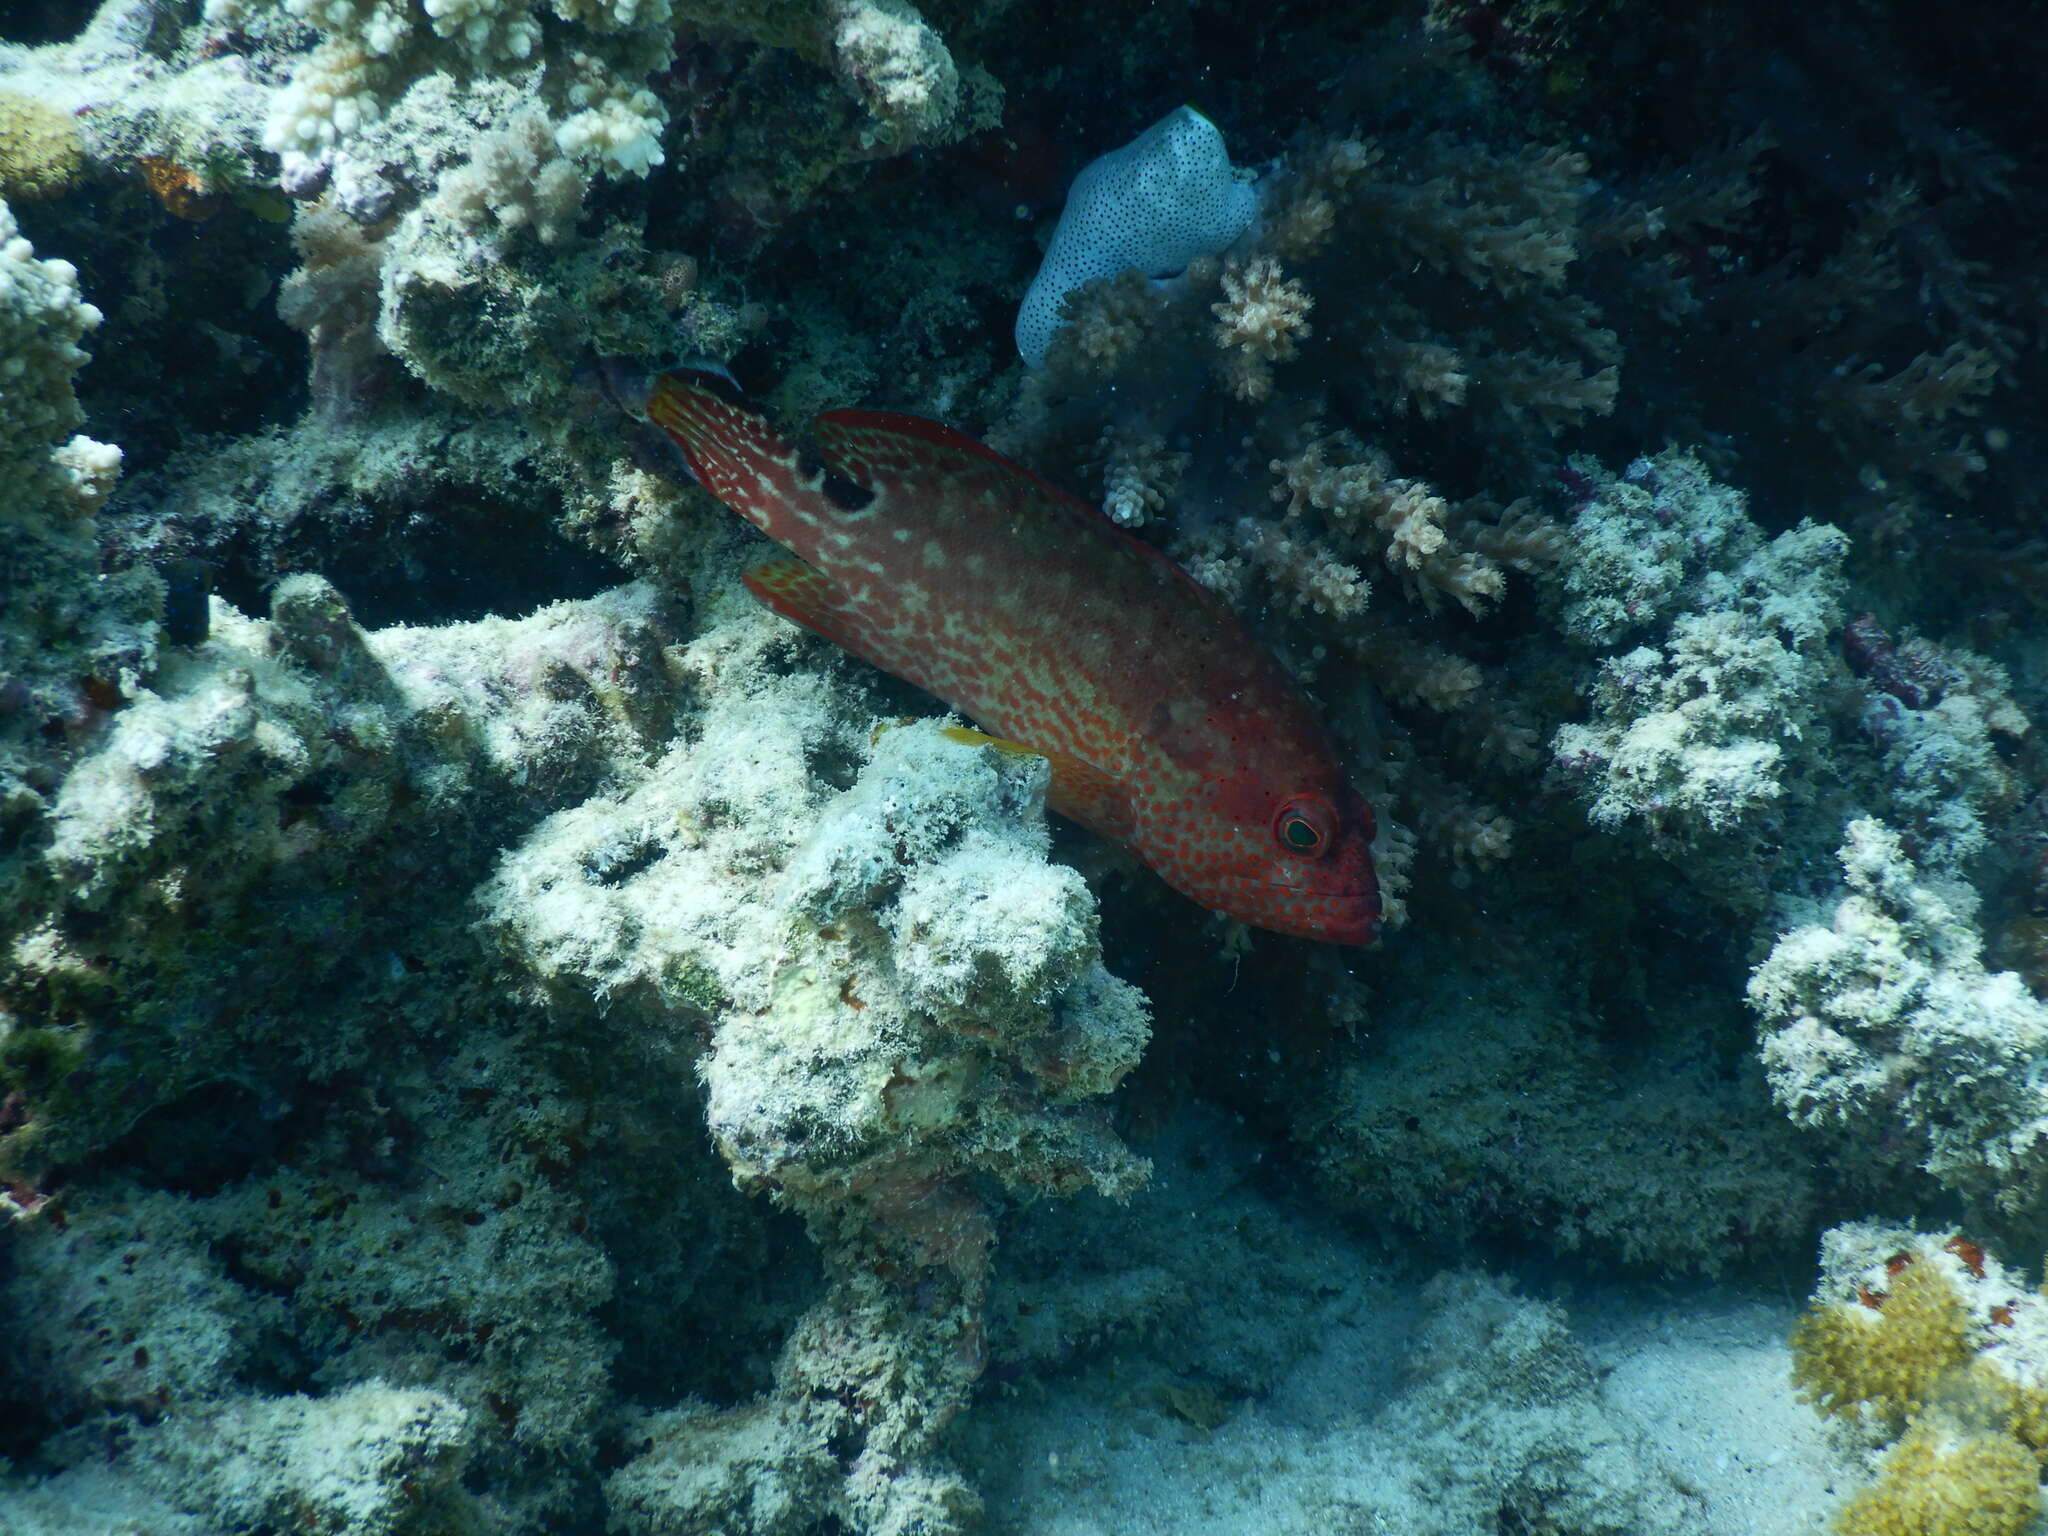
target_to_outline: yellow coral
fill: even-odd
[[[2037,1461],[2033,1454],[2006,1434],[1970,1433],[1932,1424],[1915,1427],[1887,1457],[1878,1482],[1849,1501],[1836,1524],[1837,1536],[2020,1536],[2041,1508]]]
[[[0,91],[0,197],[18,202],[53,197],[67,190],[81,169],[84,154],[76,128],[67,114],[37,99],[13,91]]]
[[[2037,1386],[2020,1383],[1981,1356],[1971,1362],[1969,1378],[1964,1385],[1964,1394],[1968,1399],[1985,1405],[1993,1419],[2022,1444],[2031,1449],[2038,1459],[2048,1457],[2048,1393]]]
[[[1857,1304],[1820,1303],[1803,1317],[1792,1335],[1793,1381],[1801,1396],[1828,1413],[1845,1415],[1866,1404],[1895,1421],[1904,1421],[1924,1407],[1941,1378],[1965,1359],[1967,1311],[1953,1284],[1931,1263],[1908,1263],[1895,1277],[1880,1310]]]

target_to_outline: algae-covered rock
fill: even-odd
[[[34,97],[0,87],[0,199],[30,201],[60,196],[74,184],[84,164],[83,147],[77,130],[64,112]]]

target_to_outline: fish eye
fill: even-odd
[[[1272,822],[1274,836],[1288,852],[1310,858],[1322,857],[1334,844],[1337,828],[1337,816],[1328,804],[1315,796],[1299,795],[1283,801]]]

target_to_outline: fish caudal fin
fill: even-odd
[[[763,411],[723,374],[703,369],[688,369],[657,374],[647,389],[644,406],[645,418],[663,431],[681,453],[691,474],[703,487],[780,542],[790,542],[787,501],[802,479],[797,452],[776,430]]]

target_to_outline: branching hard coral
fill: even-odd
[[[1347,539],[1376,543],[1381,560],[1397,574],[1406,590],[1431,611],[1447,596],[1476,616],[1504,590],[1504,576],[1494,561],[1458,548],[1445,527],[1455,514],[1444,498],[1418,482],[1394,476],[1385,455],[1373,453],[1345,434],[1313,437],[1297,456],[1273,460],[1270,468],[1282,481],[1273,491],[1275,501],[1285,500],[1287,518],[1299,518],[1310,509],[1324,514],[1331,526]]]
[[[0,201],[0,355],[6,358],[8,391],[0,399],[0,453],[13,480],[27,479],[29,484],[18,489],[11,505],[26,509],[36,494],[62,490],[62,480],[53,480],[48,455],[80,424],[82,417],[72,390],[71,377],[87,359],[80,340],[101,323],[101,312],[80,295],[75,265],[60,259],[36,259],[31,243],[21,236],[12,213]]]
[[[1161,363],[1130,363],[1136,334],[1185,332],[1185,315],[1199,304],[1221,322],[1207,329],[1213,363],[1231,395],[1245,402],[1263,402],[1274,388],[1273,364],[1288,362],[1311,340],[1306,314],[1317,308],[1314,360],[1338,385],[1347,415],[1379,415],[1413,406],[1425,416],[1480,410],[1520,437],[1531,423],[1545,434],[1613,407],[1618,351],[1589,307],[1562,290],[1577,249],[1575,222],[1587,188],[1584,157],[1538,147],[1507,157],[1438,137],[1414,141],[1395,153],[1382,144],[1343,138],[1315,140],[1295,152],[1268,185],[1266,222],[1226,264],[1196,261],[1176,281],[1146,288],[1131,275],[1099,278],[1068,296],[1074,338],[1054,337],[1053,372],[1105,374],[1132,365],[1144,377]],[[1382,399],[1356,399],[1359,376],[1384,382]],[[1601,365],[1586,373],[1577,357]]]
[[[529,228],[544,245],[560,241],[580,210],[589,183],[568,146],[556,147],[566,128],[555,130],[541,110],[530,106],[512,117],[502,128],[480,137],[469,161],[443,178],[437,197],[442,207],[473,229],[495,224],[508,236]]]
[[[1371,669],[1387,696],[1400,703],[1442,714],[1458,712],[1475,703],[1486,683],[1485,671],[1474,661],[1415,638],[1398,624],[1368,622],[1354,647],[1358,659]]]
[[[280,284],[277,302],[280,319],[306,336],[309,361],[308,389],[317,412],[334,422],[361,415],[374,400],[392,367],[386,347],[377,334],[379,272],[382,258],[378,233],[362,228],[325,198],[300,205],[294,217],[292,239],[302,265]]]
[[[1227,264],[1220,278],[1224,299],[1210,307],[1217,320],[1215,341],[1224,354],[1222,366],[1232,393],[1242,401],[1263,401],[1271,392],[1270,364],[1292,360],[1309,331],[1307,317],[1314,301],[1297,281],[1283,276],[1277,260],[1262,256],[1247,264]]]
[[[1463,792],[1425,770],[1412,766],[1403,781],[1406,802],[1418,834],[1442,849],[1459,870],[1496,864],[1508,859],[1513,847],[1513,823],[1494,806],[1476,802]]]
[[[1287,503],[1277,522],[1245,517],[1184,536],[1180,548],[1197,578],[1242,603],[1249,576],[1291,611],[1323,624],[1315,633],[1318,659],[1335,654],[1361,666],[1382,697],[1441,716],[1473,708],[1498,723],[1515,721],[1507,735],[1480,725],[1462,732],[1467,742],[1491,744],[1463,757],[1490,771],[1510,766],[1509,757],[1492,748],[1533,734],[1516,707],[1484,693],[1485,673],[1477,663],[1368,604],[1372,589],[1361,560],[1392,572],[1401,587],[1433,614],[1450,598],[1472,618],[1485,613],[1506,589],[1507,573],[1540,571],[1564,555],[1563,531],[1520,502],[1503,512],[1482,497],[1456,506],[1424,484],[1393,475],[1385,455],[1366,448],[1348,433],[1325,433],[1312,424],[1290,451],[1271,459],[1274,500]],[[1511,848],[1511,820],[1430,774],[1415,773],[1404,788],[1419,754],[1382,750],[1383,759],[1398,767],[1381,802],[1445,849],[1459,866],[1500,862]]]
[[[1532,416],[1546,433],[1613,408],[1619,349],[1590,308],[1563,289],[1580,247],[1575,225],[1587,193],[1588,163],[1583,155],[1537,145],[1506,156],[1435,134],[1393,150],[1340,141],[1302,160],[1275,192],[1279,237],[1299,245],[1301,223],[1292,210],[1333,203],[1343,219],[1368,227],[1390,273],[1423,269],[1458,279],[1467,301],[1485,308],[1504,300],[1499,325],[1475,329],[1472,343],[1462,344],[1441,329],[1444,323],[1473,326],[1449,295],[1412,281],[1392,289],[1393,306],[1329,308],[1332,338],[1368,357],[1398,406],[1411,402],[1425,415],[1484,406],[1502,410],[1510,422]],[[1319,267],[1304,267],[1310,291],[1317,291]],[[1346,246],[1347,259],[1357,260],[1356,244]],[[1580,360],[1601,365],[1589,375]],[[1516,346],[1518,333],[1533,345]]]
[[[1339,620],[1355,620],[1365,612],[1371,587],[1356,566],[1337,560],[1324,545],[1290,534],[1282,526],[1246,517],[1233,525],[1232,555],[1261,572],[1272,586],[1300,608]]]
[[[2015,207],[1995,145],[1972,139],[1980,154],[1957,153],[1957,112],[1901,54],[1871,46],[1886,24],[1836,18],[1795,25],[1766,92],[1755,83],[1742,29],[1697,29],[1702,55],[1690,88],[1712,97],[1716,79],[1749,93],[1751,127],[1730,142],[1704,141],[1696,128],[1678,163],[1621,189],[1600,236],[1612,276],[1610,312],[1635,323],[1634,359],[1654,385],[1624,412],[1639,424],[1652,409],[1687,438],[1715,437],[1742,456],[1741,475],[1755,490],[1873,537],[1880,557],[1915,549],[1936,517],[1980,492],[1997,459],[1970,417],[2024,376],[2018,314],[2029,305],[1984,256],[2010,240]],[[1810,400],[1788,423],[1764,402]],[[1725,134],[1726,113],[1712,110],[1695,120]],[[1693,347],[1682,370],[1671,367],[1671,345]],[[1986,173],[1955,175],[1959,161]]]
[[[1170,450],[1162,436],[1135,426],[1109,428],[1098,443],[1095,462],[1099,466],[1103,488],[1102,509],[1113,521],[1125,526],[1137,526],[1166,507],[1190,461],[1190,454]]]
[[[76,431],[84,423],[72,379],[87,358],[80,341],[101,322],[101,313],[79,293],[76,269],[67,261],[38,258],[0,201],[0,538],[8,550],[0,569],[0,699],[0,842],[12,846],[46,814],[58,774],[93,728],[123,702],[127,684],[148,665],[158,585],[146,571],[101,572],[97,546],[97,512],[119,474],[121,450]],[[9,889],[16,860],[0,857],[0,890]]]
[[[348,162],[359,138],[372,133],[411,86],[440,68],[479,78],[532,61],[540,66],[540,86],[565,119],[555,134],[563,154],[618,175],[644,176],[664,159],[659,139],[667,111],[636,79],[668,62],[667,3],[596,6],[556,0],[553,9],[563,20],[578,24],[575,48],[553,44],[534,13],[536,0],[426,0],[423,16],[401,0],[276,0],[283,10],[320,28],[326,36],[317,48],[299,60],[271,102],[264,146],[280,154],[286,185],[309,189],[323,173],[342,171],[344,203],[354,212],[379,174],[374,164],[363,167],[361,182]],[[265,0],[209,0],[209,20],[244,27]]]
[[[2026,136],[2008,110],[2040,68],[2040,36],[1985,5],[1928,29],[1901,14],[1770,16],[1762,7],[1634,19],[1617,27],[1588,6],[1489,0],[1481,6],[1444,6],[1494,68],[1546,81],[1544,108],[1581,127],[1603,173],[1615,169],[1613,149],[1637,164],[1606,182],[1588,228],[1588,257],[1604,271],[1603,305],[1631,342],[1632,397],[1620,407],[1634,439],[1718,443],[1711,460],[1770,504],[1842,524],[1889,578],[1949,586],[1945,560],[1916,558],[2008,521],[2013,507],[2037,507],[2041,476],[2030,452],[2009,453],[2008,424],[2039,376],[2041,353],[2027,318],[2039,310],[2039,285],[2027,260],[2043,199],[2038,179],[2014,174]],[[1619,107],[1609,85],[1635,59],[1685,56],[1684,83],[1656,103]],[[1659,143],[1663,162],[1645,165],[1622,146]],[[1925,47],[1935,32],[1967,45]]]
[[[1483,713],[1490,703],[1475,662],[1446,659],[1473,644],[1445,622],[1410,644],[1371,586],[1412,599],[1434,621],[1442,609],[1479,617],[1499,609],[1515,574],[1547,571],[1565,552],[1565,538],[1526,497],[1558,455],[1555,436],[1613,407],[1619,344],[1578,288],[1582,222],[1595,190],[1585,155],[1532,142],[1504,150],[1433,126],[1388,128],[1371,137],[1360,131],[1304,128],[1258,189],[1262,217],[1227,250],[1191,258],[1171,276],[1135,268],[1097,277],[1073,291],[1042,368],[1032,370],[996,445],[1054,473],[1109,435],[1140,430],[1194,445],[1175,522],[1159,539],[1187,569],[1238,604],[1275,611],[1285,648],[1309,686],[1347,693],[1368,650],[1388,666],[1372,682],[1396,698],[1400,729],[1437,730],[1404,714],[1411,700],[1442,707],[1461,694]],[[1505,824],[1464,812],[1429,819],[1465,857],[1503,851]],[[1280,516],[1263,520],[1243,510],[1243,484],[1262,460],[1279,479]],[[1427,675],[1409,676],[1400,663],[1412,655]]]
[[[1054,336],[1048,356],[1051,367],[1063,371],[1106,375],[1117,371],[1167,319],[1143,274],[1132,268],[1118,274],[1090,279],[1066,295],[1059,310],[1063,323]]]

